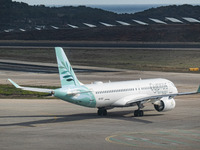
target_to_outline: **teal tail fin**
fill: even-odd
[[[64,87],[71,85],[81,85],[81,84],[77,78],[67,58],[62,48],[60,47],[56,47],[55,50],[57,59],[59,74],[60,76],[61,86]]]

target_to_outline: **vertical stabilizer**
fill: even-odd
[[[59,74],[60,76],[61,86],[64,87],[71,85],[80,85],[80,83],[75,74],[65,54],[62,48],[60,47],[56,47],[55,49],[56,55],[58,66]]]

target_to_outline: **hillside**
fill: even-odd
[[[80,27],[84,27],[83,23],[85,22],[93,24],[99,24],[100,21],[112,24],[117,24],[116,21],[117,20],[127,21],[129,23],[133,23],[131,19],[138,19],[142,20],[146,22],[151,22],[148,18],[152,18],[165,19],[165,17],[175,17],[181,20],[181,17],[188,17],[199,18],[200,10],[200,6],[183,5],[181,6],[169,6],[154,8],[137,13],[133,14],[118,14],[111,12],[106,11],[99,9],[92,8],[84,6],[74,7],[70,6],[66,7],[45,7],[44,5],[34,6],[29,6],[28,4],[20,2],[12,2],[12,0],[0,0],[0,30],[4,30],[10,28],[20,28],[29,29],[33,28],[37,26],[47,26],[53,25],[57,26],[62,27],[66,26],[66,24],[70,24],[77,25]]]
[[[131,41],[154,42],[200,42],[200,25],[171,25],[167,26],[163,25],[152,25],[150,26],[121,26],[109,28],[103,27],[105,28],[94,28],[70,29],[48,30],[37,31],[21,32],[0,33],[0,40],[45,40],[68,41]]]
[[[192,23],[183,19],[183,17],[191,17],[199,20],[200,6],[183,5],[181,6],[167,6],[156,8],[154,8],[133,14],[117,14],[112,12],[91,8],[84,6],[74,7],[70,6],[66,7],[45,7],[44,5],[34,6],[30,6],[26,3],[14,2],[11,0],[0,0],[0,40],[65,40],[69,41],[74,40],[93,40],[126,41],[161,41],[163,42],[167,41],[182,42],[188,41],[193,42],[200,42],[200,23]],[[174,17],[183,23],[172,23],[164,17]],[[167,23],[162,25],[152,21],[148,18],[155,18],[166,22]],[[148,23],[148,26],[143,26],[131,20],[136,19]],[[99,23],[102,22],[115,25],[111,27],[107,27]],[[123,25],[116,22],[117,20],[131,24],[127,26]],[[96,28],[90,28],[82,23],[92,24],[96,26]],[[78,27],[78,29],[73,29],[68,24],[74,25]]]
[[[162,19],[166,17],[174,17],[181,20],[183,18],[181,17],[186,17],[199,18],[200,10],[200,6],[184,5],[178,5],[180,6],[174,5],[170,5],[172,6],[164,6],[156,8],[152,8],[144,11],[143,12],[139,12],[134,14],[134,17],[140,19],[151,18],[151,17],[155,18]]]
[[[96,9],[83,6],[75,7],[69,6],[71,7],[58,7],[60,8],[53,7],[53,8],[42,6],[44,5],[34,6],[29,6],[29,5],[25,3],[13,2],[10,0],[0,0],[0,29],[4,29],[9,27],[12,28],[20,27],[23,28],[30,28],[39,25],[47,26],[50,25],[62,26],[67,24],[65,23],[75,24],[79,24],[83,22],[96,23],[100,21],[101,20],[107,21],[111,21],[115,20],[118,16],[117,14],[110,12],[105,11],[100,9]]]

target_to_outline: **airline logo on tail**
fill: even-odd
[[[64,52],[62,48],[60,47],[56,47],[55,50],[58,64],[58,68],[60,76],[61,86],[63,87],[71,85],[81,85],[74,72]]]

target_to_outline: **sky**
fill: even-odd
[[[24,2],[29,4],[30,5],[42,5],[40,4],[47,5],[103,5],[120,4],[154,4],[178,4],[176,5],[185,4],[199,4],[200,6],[200,0],[11,0],[13,1]]]

